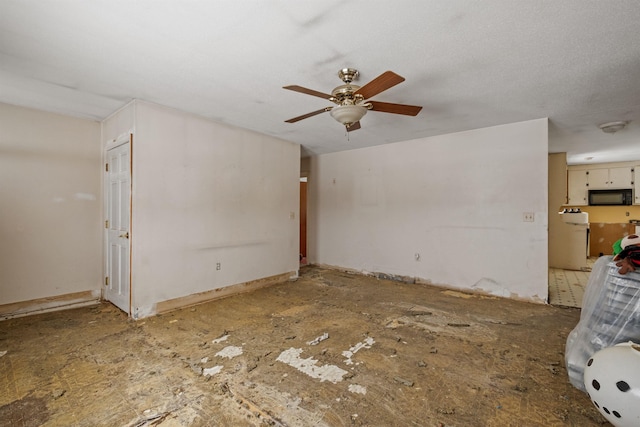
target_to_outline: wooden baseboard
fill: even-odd
[[[85,291],[50,297],[0,305],[0,320],[3,320],[48,312],[69,309],[98,304],[100,301],[99,291]]]
[[[156,310],[155,314],[161,314],[178,309],[187,307],[238,294],[256,290],[262,288],[287,281],[293,277],[297,277],[296,272],[289,272],[278,275],[216,289],[160,302],[156,304]]]

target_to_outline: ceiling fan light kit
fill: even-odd
[[[366,114],[367,110],[364,106],[356,105],[342,105],[331,108],[330,114],[334,119],[348,128],[352,125],[357,122]]]
[[[329,111],[334,119],[345,126],[348,132],[360,129],[360,119],[370,110],[388,113],[416,116],[423,107],[417,106],[371,101],[366,100],[404,81],[404,78],[391,71],[387,71],[361,87],[351,84],[359,75],[358,69],[344,68],[338,72],[338,76],[343,80],[344,84],[333,89],[330,95],[296,85],[284,86],[285,89],[323,98],[337,105],[329,107],[286,120],[289,124]]]

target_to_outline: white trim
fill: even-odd
[[[124,144],[130,142],[130,137],[134,131],[130,130],[121,134],[117,137],[110,140],[105,141],[105,148],[104,152],[105,156],[106,161],[106,155],[108,151],[119,146]]]

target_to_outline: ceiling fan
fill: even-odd
[[[336,104],[336,106],[331,106],[284,121],[292,123],[329,111],[332,117],[345,126],[348,132],[361,129],[360,120],[368,110],[405,115],[416,116],[423,107],[374,101],[368,99],[406,80],[392,71],[386,71],[362,87],[351,83],[359,76],[358,70],[350,68],[343,68],[337,73],[345,84],[338,86],[329,94],[324,93],[296,85],[285,86],[282,88],[326,99]]]

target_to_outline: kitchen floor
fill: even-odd
[[[588,258],[587,264],[588,268],[583,271],[567,270],[552,268],[549,269],[549,304],[557,306],[572,307],[580,308],[590,273],[592,267],[597,258]]]
[[[302,267],[296,280],[134,322],[110,304],[0,321],[0,426],[162,426],[472,426],[599,426],[606,424],[586,394],[570,385],[563,357],[567,336],[579,321],[580,309],[476,295],[424,285],[402,283],[312,266]]]

